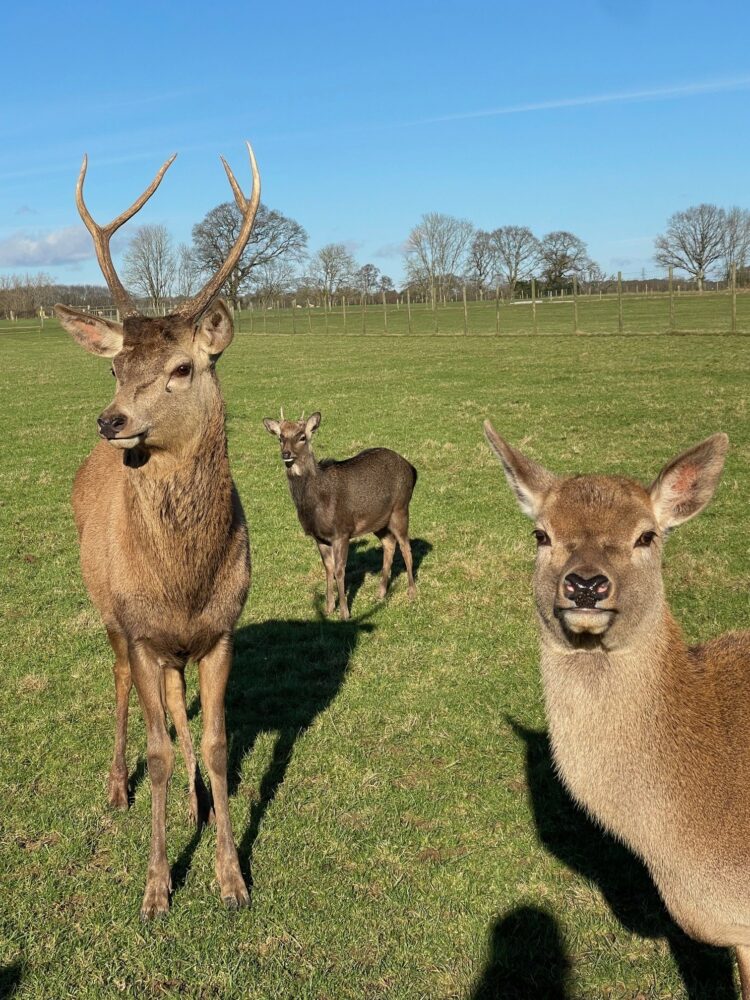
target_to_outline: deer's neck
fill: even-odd
[[[310,497],[315,494],[321,474],[320,467],[310,447],[304,456],[296,462],[292,469],[287,470],[288,483],[291,495],[300,516],[310,505]]]
[[[191,440],[184,442],[179,453],[154,454],[144,463],[127,469],[126,482],[127,499],[132,530],[139,535],[142,541],[160,547],[164,545],[203,553],[221,545],[232,519],[232,482],[228,459],[223,404],[218,391],[200,430]]]
[[[664,832],[655,829],[667,811],[681,809],[681,797],[686,787],[685,768],[692,775],[689,749],[691,732],[698,707],[693,699],[698,696],[690,684],[691,654],[665,601],[648,632],[636,646],[616,651],[592,650],[564,651],[550,640],[542,639],[542,677],[553,752],[562,777],[572,794],[610,829],[641,851]]]

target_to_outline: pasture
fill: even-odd
[[[547,337],[304,338],[250,336],[243,316],[242,332],[220,362],[233,472],[250,525],[254,584],[239,626],[227,707],[232,819],[243,869],[253,877],[250,909],[226,913],[213,882],[214,830],[191,830],[186,819],[186,774],[178,756],[169,798],[168,849],[175,889],[169,918],[144,926],[138,920],[150,835],[144,730],[133,694],[129,754],[135,796],[128,813],[108,813],[104,792],[114,730],[110,648],[80,580],[69,496],[74,471],[95,441],[95,418],[113,394],[108,362],[87,356],[52,322],[37,331],[0,330],[3,457],[0,479],[2,585],[0,716],[0,997],[208,997],[295,1000],[684,997],[726,1000],[734,995],[729,954],[690,942],[668,919],[641,865],[575,809],[555,778],[545,737],[530,582],[535,542],[482,436],[482,419],[554,470],[623,472],[649,479],[671,455],[720,428],[731,436],[727,468],[716,498],[703,516],[677,530],[667,545],[665,579],[676,614],[691,641],[750,624],[748,375],[750,342],[746,337],[573,337],[547,327]],[[410,604],[399,554],[389,600],[375,601],[382,550],[372,537],[352,547],[347,578],[352,620],[323,619],[324,575],[315,546],[299,529],[277,449],[260,422],[282,404],[288,417],[321,409],[316,455],[341,457],[377,443],[397,449],[420,470],[410,515],[419,597]],[[690,308],[716,311],[684,329],[727,330],[728,298],[706,296]],[[195,671],[188,669],[189,704],[198,739]],[[750,299],[741,298],[739,328],[750,328]],[[597,330],[616,330],[616,302],[602,322]],[[630,333],[659,333],[663,325],[644,321]],[[488,303],[486,329],[494,331],[494,303]],[[581,308],[581,329],[597,326]],[[548,302],[539,315],[570,307]],[[500,307],[519,317],[529,306]]]

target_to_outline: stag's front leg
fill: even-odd
[[[345,576],[347,559],[349,547],[349,537],[339,537],[334,540],[333,545],[334,568],[339,598],[339,609],[341,620],[348,620],[350,616],[347,602],[345,586]]]
[[[127,641],[122,633],[108,627],[106,632],[115,655],[114,673],[116,700],[116,712],[115,739],[113,757],[108,780],[108,801],[111,808],[128,809],[128,773],[126,759],[126,750],[129,696],[132,685],[131,673],[128,655]]]
[[[224,705],[226,688],[232,661],[232,637],[226,634],[199,663],[199,677],[203,724],[202,755],[210,777],[215,816],[217,841],[216,874],[224,904],[231,909],[249,905],[249,894],[241,873],[229,817],[227,779],[227,747]]]
[[[167,706],[178,736],[188,775],[189,791],[189,818],[198,828],[212,819],[212,806],[210,796],[203,781],[194,751],[187,716],[184,667],[168,666],[164,668],[165,690]]]
[[[154,652],[142,642],[129,646],[131,672],[141,706],[147,730],[147,759],[152,788],[152,834],[147,881],[141,911],[141,919],[146,920],[168,913],[171,880],[166,851],[166,803],[168,783],[173,769],[174,755],[165,720],[165,696],[163,670]]]

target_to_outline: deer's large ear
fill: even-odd
[[[321,413],[316,411],[307,420],[305,426],[305,431],[308,438],[318,429],[321,421]]]
[[[274,435],[278,438],[280,438],[281,433],[279,421],[269,418],[264,418],[263,423],[265,428],[269,433]]]
[[[122,349],[123,341],[122,325],[117,322],[71,309],[61,304],[54,305],[54,311],[61,324],[72,336],[77,343],[90,353],[104,357],[113,357]]]
[[[538,516],[545,496],[557,479],[555,475],[539,464],[528,458],[508,444],[495,430],[488,419],[484,424],[485,435],[493,451],[501,463],[509,484],[523,513],[534,519]]]
[[[649,489],[656,519],[661,530],[665,532],[698,514],[711,500],[720,479],[729,443],[727,434],[717,433],[684,452],[665,466]]]
[[[217,298],[199,320],[194,339],[195,343],[213,360],[217,360],[232,341],[234,335],[233,318],[227,306],[223,300]]]

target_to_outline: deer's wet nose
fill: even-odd
[[[105,414],[100,415],[97,421],[100,434],[105,438],[110,439],[117,436],[118,432],[124,427],[127,422],[127,417],[120,413]]]
[[[563,587],[565,596],[574,602],[577,607],[584,608],[594,608],[598,602],[607,598],[611,590],[611,585],[609,579],[601,573],[585,579],[576,573],[570,573],[564,578]]]
[[[282,458],[284,461],[288,461],[292,459],[293,457],[292,452],[289,450],[282,450]]]

